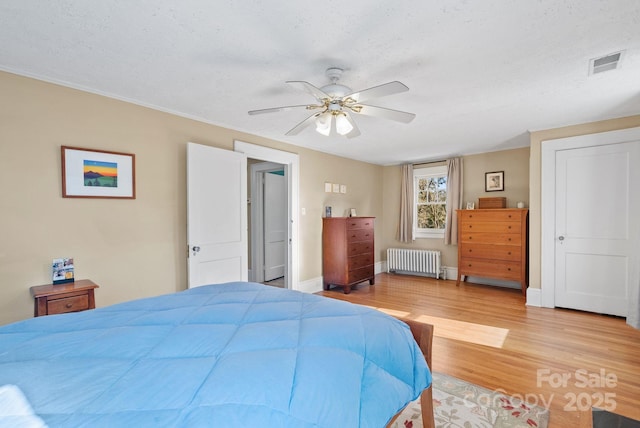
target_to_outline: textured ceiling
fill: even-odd
[[[528,146],[528,131],[625,116],[640,113],[640,2],[636,0],[609,0],[467,1],[453,0],[377,2],[363,0],[310,2],[206,0],[92,0],[1,0],[0,5],[0,69],[78,88],[304,147],[379,164],[392,164]],[[324,70],[332,65],[346,69],[341,82],[356,91],[398,79],[409,87],[410,91],[374,100],[369,104],[416,113],[416,119],[408,124],[361,116],[355,118],[362,135],[353,139],[320,136],[311,127],[291,138],[284,134],[310,114],[302,109],[249,117],[247,110],[311,103],[314,99],[284,83],[288,80],[305,80],[319,87],[328,83]],[[588,60],[620,50],[626,50],[620,69],[592,76],[588,75]]]

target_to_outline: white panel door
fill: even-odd
[[[189,249],[188,268],[188,288],[204,285],[234,281],[248,281],[247,207],[246,156],[241,153],[196,144],[188,142],[187,151],[187,193],[188,215],[187,240]]]
[[[287,251],[287,237],[288,233],[287,214],[287,185],[285,176],[267,172],[264,175],[264,242],[264,280],[269,281],[284,276]]]
[[[637,255],[637,222],[640,215],[637,200],[632,194],[639,184],[640,144],[633,142],[562,150],[556,151],[555,282],[555,306],[577,309],[620,316],[627,316],[630,287],[638,282],[638,269],[633,265]]]

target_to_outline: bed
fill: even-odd
[[[408,403],[425,391],[430,393],[431,375],[421,349],[414,339],[415,334],[420,339],[419,326],[407,324],[373,309],[319,296],[244,282],[236,282],[198,287],[173,294],[133,301],[83,312],[34,318],[0,327],[0,386],[16,389],[25,406],[31,409],[34,420],[43,422],[50,427],[178,427],[383,427]]]

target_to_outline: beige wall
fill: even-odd
[[[523,201],[527,206],[529,191],[529,148],[524,148],[464,156],[463,160],[463,195],[464,207],[469,202],[475,202],[477,208],[478,197],[507,197],[507,207],[514,207],[518,201]],[[386,259],[385,250],[390,247],[403,248],[434,249],[442,251],[442,262],[445,267],[457,267],[457,245],[444,245],[443,239],[417,239],[411,244],[400,243],[396,238],[400,201],[399,193],[401,178],[401,166],[389,166],[384,168],[383,177],[384,208],[383,209],[384,225],[381,243],[377,248],[380,256]],[[484,192],[484,186],[485,172],[505,171],[505,190],[498,192]]]
[[[530,190],[529,249],[530,253],[529,268],[529,287],[541,289],[541,148],[544,141],[574,136],[591,134],[640,126],[640,115],[627,117],[546,130],[531,132],[531,139],[530,184]]]
[[[96,293],[97,306],[102,306],[141,297],[172,292],[186,288],[186,141],[232,150],[234,139],[296,153],[300,155],[300,207],[306,208],[306,216],[300,216],[300,281],[321,277],[321,217],[324,205],[331,202],[336,212],[353,207],[360,213],[382,217],[382,196],[379,191],[382,181],[382,167],[345,159],[184,118],[112,99],[6,73],[0,72],[0,180],[3,184],[3,193],[0,199],[0,324],[32,316],[33,304],[28,287],[51,282],[51,259],[59,257],[75,257],[76,278],[91,278],[101,286]],[[135,153],[137,198],[133,200],[71,199],[61,197],[60,145]],[[347,195],[329,195],[324,193],[324,181],[336,182],[349,186]]]

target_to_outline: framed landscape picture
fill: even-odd
[[[135,199],[135,155],[131,154],[64,146],[61,146],[62,181],[62,196],[66,198],[106,198]]]

